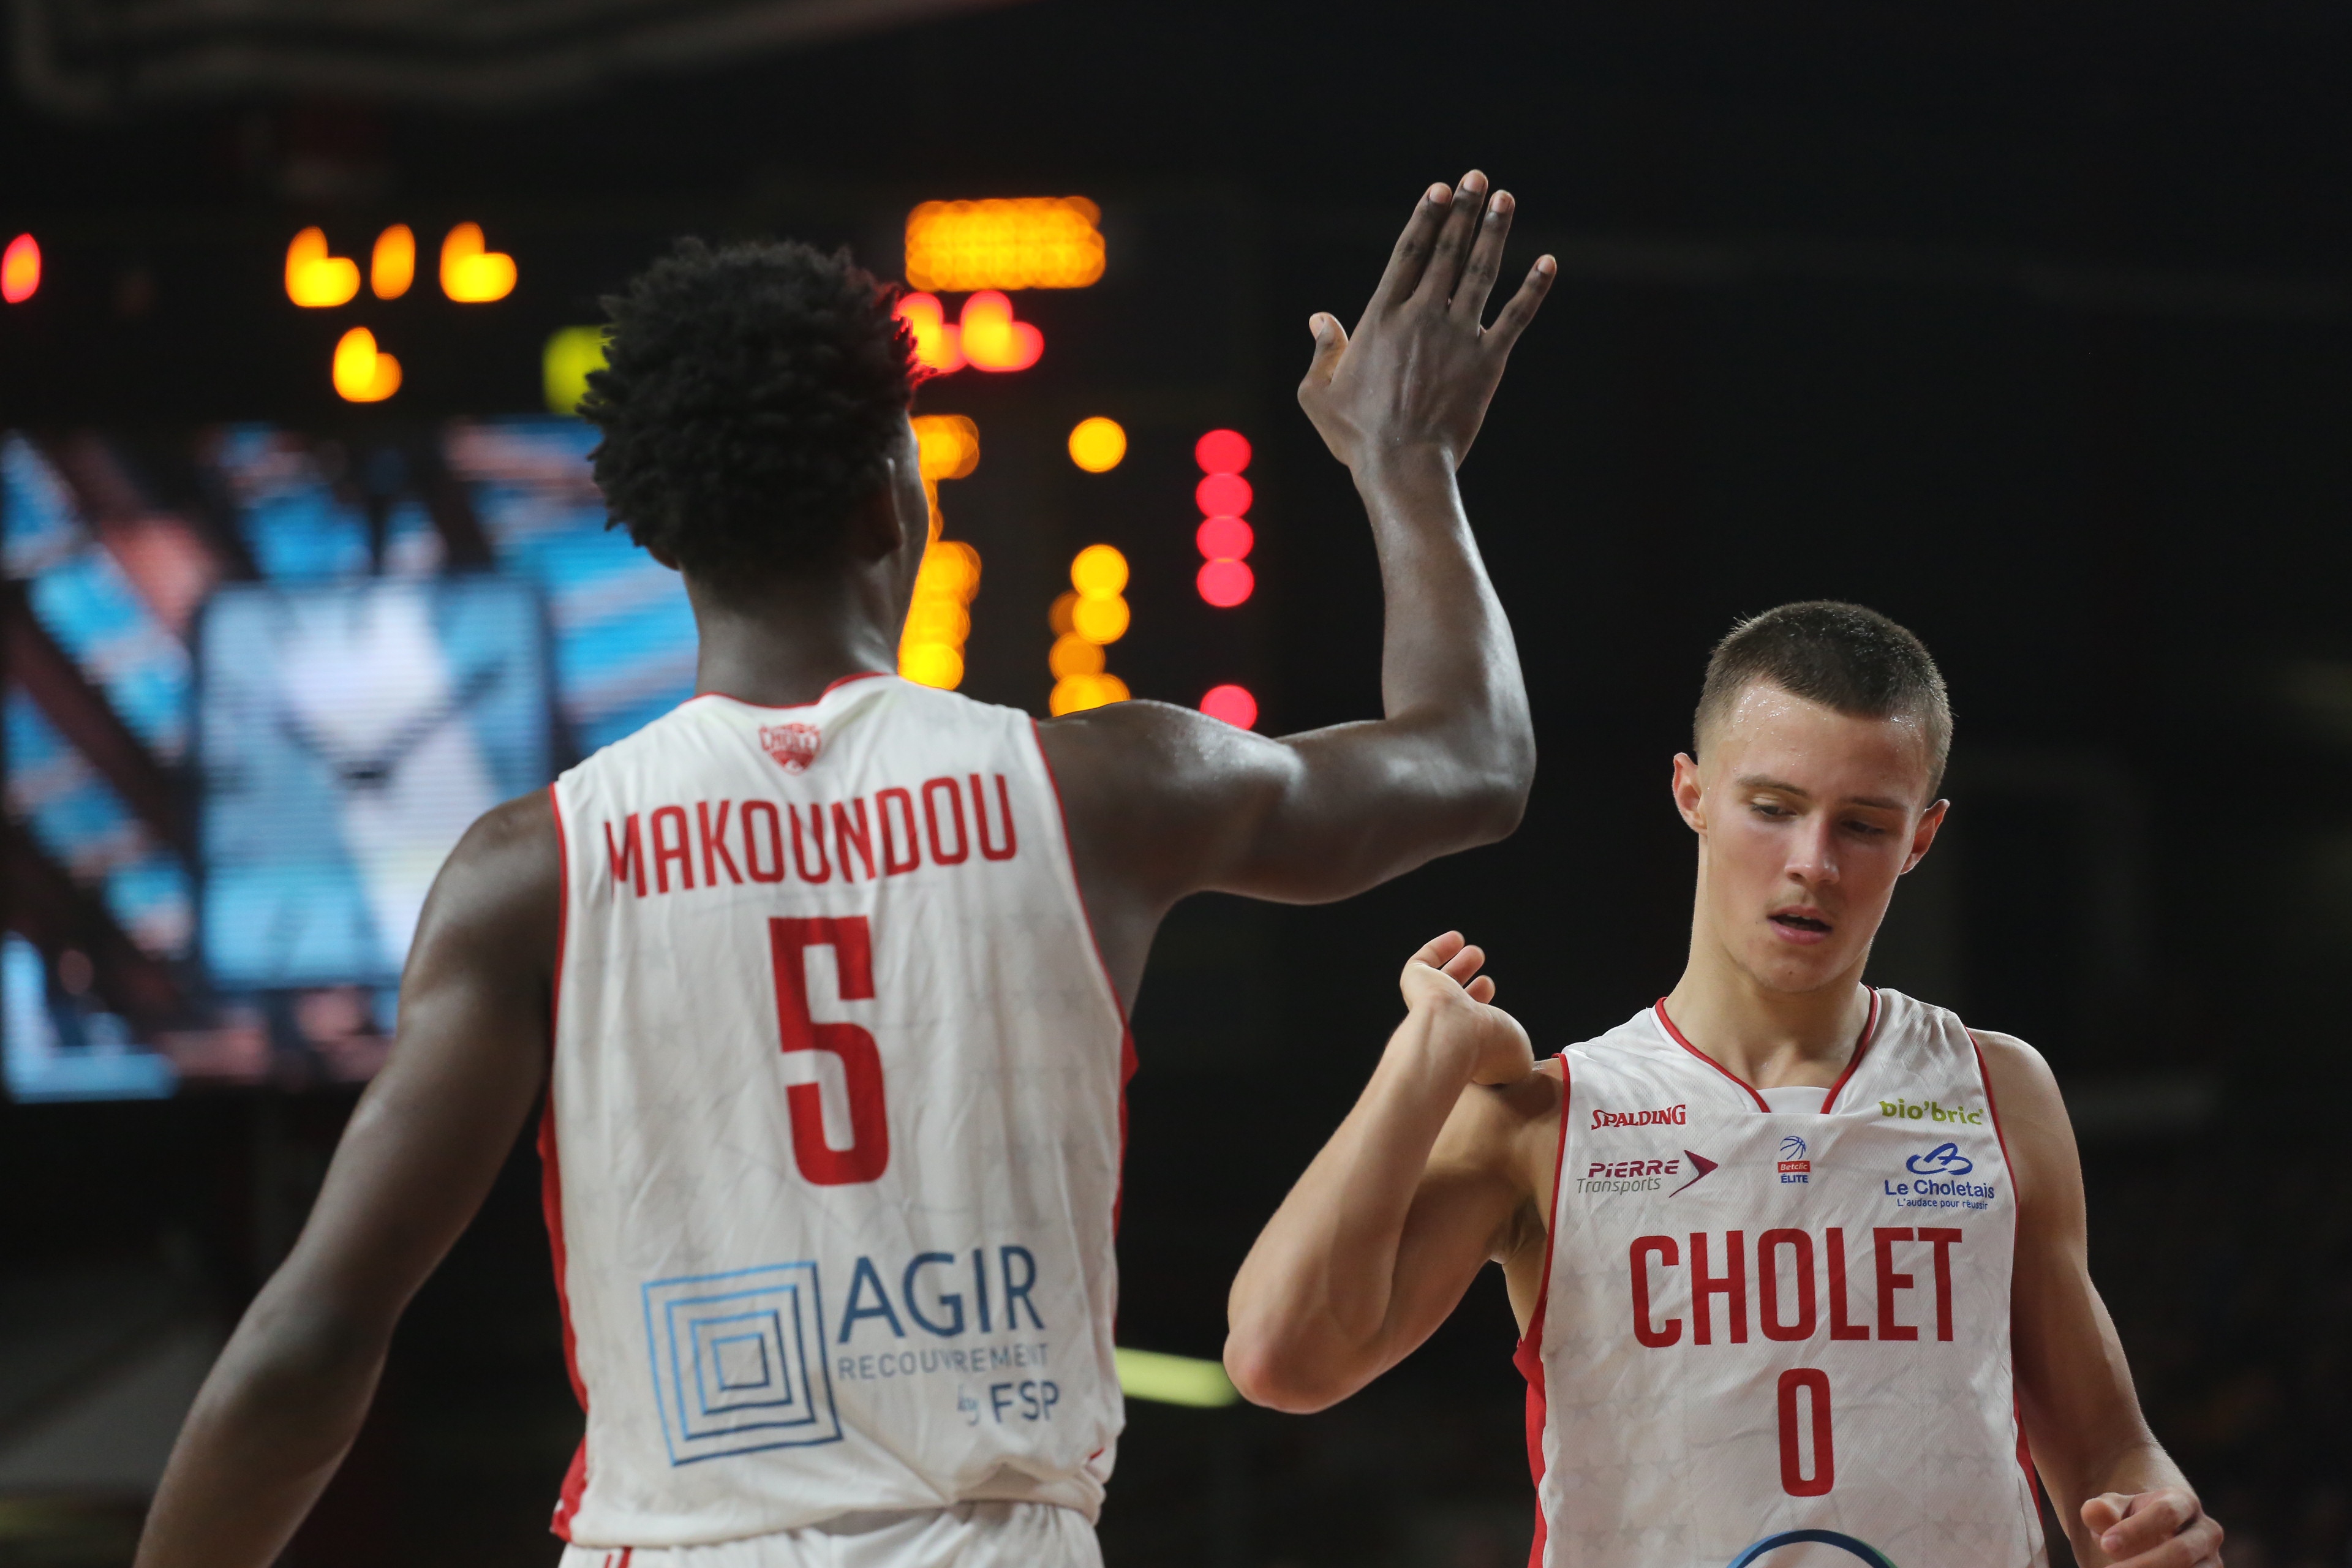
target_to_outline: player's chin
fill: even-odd
[[[1836,981],[1851,969],[1853,957],[1846,944],[1833,940],[1796,949],[1776,941],[1752,955],[1749,969],[1765,989],[1794,995],[1812,992]]]

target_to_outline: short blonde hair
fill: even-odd
[[[1699,754],[1708,730],[1726,717],[1743,691],[1754,681],[1766,680],[1794,695],[1854,717],[1876,719],[1905,715],[1916,719],[1929,752],[1931,798],[1940,787],[1951,744],[1953,719],[1945,680],[1918,637],[1878,611],[1835,600],[1786,604],[1737,623],[1711,655],[1694,722],[1694,755]]]

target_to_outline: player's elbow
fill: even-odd
[[[1229,1333],[1223,1356],[1225,1369],[1236,1390],[1252,1404],[1288,1414],[1313,1414],[1343,1400],[1353,1390],[1310,1364],[1306,1357],[1264,1335],[1253,1334],[1237,1329]]]

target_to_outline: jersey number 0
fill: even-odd
[[[781,1046],[783,1054],[814,1051],[831,1054],[841,1063],[846,1089],[852,1140],[846,1148],[834,1149],[826,1140],[820,1087],[813,1082],[788,1085],[786,1095],[795,1163],[802,1175],[814,1184],[839,1185],[874,1181],[883,1174],[890,1154],[882,1064],[871,1032],[855,1023],[814,1021],[808,996],[806,951],[815,946],[833,949],[840,998],[845,1001],[872,1000],[875,995],[871,940],[867,917],[771,918],[769,921]]]

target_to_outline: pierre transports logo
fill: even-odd
[[[1982,1109],[1963,1104],[1947,1108],[1937,1101],[1912,1102],[1899,1097],[1894,1100],[1879,1100],[1880,1114],[1885,1117],[1915,1121],[1925,1121],[1937,1123],[1973,1126],[1984,1125],[1988,1118]]]
[[[800,721],[779,725],[761,725],[759,731],[761,742],[769,754],[789,773],[797,774],[804,772],[816,759],[822,747],[822,734],[818,726]]]
[[[1596,1108],[1591,1112],[1591,1129],[1646,1127],[1663,1125],[1683,1125],[1686,1123],[1686,1104],[1676,1104],[1669,1107],[1625,1111],[1614,1111]]]

